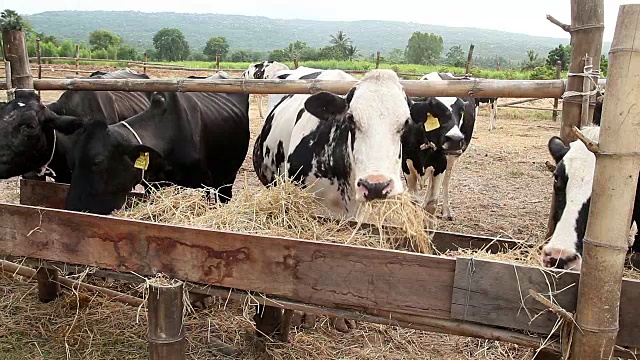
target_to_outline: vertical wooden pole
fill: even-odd
[[[5,73],[6,89],[7,87],[6,93],[7,97],[7,101],[10,101],[14,99],[14,95],[12,90],[11,75],[11,65],[9,61],[5,60],[4,61],[5,69]]]
[[[220,53],[218,53],[220,52],[216,53],[216,69],[219,70],[220,68]]]
[[[376,69],[379,69],[380,65],[380,63],[381,51],[377,51],[376,60]]]
[[[12,88],[21,89],[33,89],[33,82],[26,46],[25,33],[17,30],[3,30],[2,33],[5,59],[11,64],[11,80]]]
[[[496,70],[499,71],[500,71],[500,63],[499,56],[496,56]]]
[[[148,310],[148,326],[149,358],[152,360],[177,359],[175,360],[185,359],[185,331],[183,321],[183,282],[179,281],[175,281],[167,284],[152,279],[149,283]]]
[[[553,111],[552,118],[555,123],[557,120],[558,115],[559,99],[555,97],[553,107],[555,110]],[[562,68],[562,63],[561,61],[557,61],[555,66],[556,68],[556,79],[560,79],[561,78]]]
[[[472,64],[472,59],[474,47],[474,44],[471,44],[469,49],[467,61],[466,66],[466,76],[471,76],[471,72],[470,71]]]
[[[36,53],[37,61],[38,75],[38,79],[41,79],[42,77],[42,70],[41,57],[40,38],[38,38],[40,37],[36,38]],[[42,94],[41,93],[38,89],[38,95]]]
[[[58,270],[52,268],[40,267],[36,273],[37,285],[38,293],[38,297],[41,302],[46,303],[55,300],[60,292],[60,284],[58,281]]]
[[[144,52],[144,59],[143,68],[143,72],[145,75],[147,70],[146,65],[148,61],[148,56],[147,52]]]
[[[294,62],[294,69],[297,69],[299,66],[299,60],[297,55],[295,55],[293,60]]]
[[[77,77],[79,74],[79,61],[80,49],[79,44],[76,44],[75,64],[76,73],[75,73]]]
[[[640,76],[640,4],[620,6],[613,40],[609,54],[609,67],[599,142],[599,151],[596,155],[595,175],[584,244],[576,314],[577,328],[573,332],[570,359],[575,360],[608,359],[612,356],[619,327],[619,307],[623,267],[628,247],[627,242],[638,179],[640,163],[640,90],[637,85],[637,80]],[[599,53],[592,56],[594,60],[601,58]]]
[[[590,116],[589,108],[591,96],[582,96],[581,113],[581,122],[580,127],[584,126],[590,123],[590,118],[594,115],[591,112],[591,117]],[[591,80],[587,77],[583,77],[583,83],[582,92],[585,93],[590,92],[592,85]],[[582,58],[586,70],[592,69],[592,59],[588,54]]]

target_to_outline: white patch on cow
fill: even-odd
[[[23,103],[21,102],[18,102],[18,105],[21,107],[27,106]]]
[[[447,106],[449,110],[452,110],[452,107],[454,103],[458,100],[457,97],[434,97],[439,100],[446,106]],[[444,81],[437,72],[431,72],[431,73],[425,75],[420,79],[422,80],[435,81]]]
[[[635,241],[635,237],[638,231],[638,229],[637,225],[635,221],[632,221],[632,225],[630,231],[628,239],[628,246],[631,247],[632,247]]]
[[[464,139],[464,135],[461,133],[460,128],[456,125],[454,125],[447,133],[445,136],[450,139],[454,141],[459,141],[463,139]],[[443,146],[444,149],[446,149],[446,142]]]
[[[545,252],[550,253],[556,259],[574,256],[577,252],[576,246],[578,239],[575,227],[579,212],[582,207],[591,196],[594,176],[596,159],[594,154],[588,150],[581,141],[577,140],[569,144],[570,148],[562,160],[568,177],[568,182],[566,188],[566,206],[557,224],[554,232],[549,242],[543,249],[543,257]],[[599,137],[599,128],[583,128],[582,131],[585,136],[597,142]],[[578,270],[580,266],[580,260],[575,265],[574,269]]]

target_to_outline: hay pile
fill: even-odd
[[[287,180],[279,179],[277,185],[269,188],[264,187],[248,189],[246,185],[240,189],[236,189],[233,198],[228,204],[218,205],[208,200],[205,190],[184,188],[177,186],[164,187],[158,190],[149,189],[149,200],[133,199],[131,204],[112,215],[124,218],[209,229],[285,237],[389,249],[405,250],[423,253],[431,253],[430,238],[424,226],[433,227],[436,221],[406,194],[394,198],[370,202],[362,205],[353,217],[328,217],[328,209],[322,205],[314,194],[304,190]]]

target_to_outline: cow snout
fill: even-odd
[[[581,259],[580,255],[571,250],[564,249],[552,247],[545,247],[542,252],[541,261],[543,266],[549,268],[563,269],[580,271],[581,267]]]
[[[445,140],[442,148],[446,151],[456,151],[462,149],[464,142],[464,136],[457,127],[453,127],[445,136]]]
[[[389,178],[383,176],[377,175],[373,175],[367,177],[363,179],[358,180],[357,185],[359,190],[365,198],[367,200],[371,200],[384,198],[388,196],[391,192],[393,188],[393,180]]]

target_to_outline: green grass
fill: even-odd
[[[435,66],[411,64],[386,64],[382,63],[379,68],[391,69],[399,73],[404,77],[411,78],[407,73],[424,74],[436,71],[439,72],[450,72],[456,75],[463,75],[466,69],[443,65],[435,65]],[[375,69],[375,62],[369,61],[353,61],[324,60],[320,61],[312,61],[300,62],[299,65],[309,67],[323,69],[362,70],[370,70]],[[497,70],[474,68],[471,69],[472,76],[480,78],[507,80],[526,80],[531,79],[531,72],[514,69]],[[215,69],[215,62],[203,61],[181,61],[179,62],[153,62],[168,65],[182,65],[189,68],[202,68]],[[252,63],[246,62],[220,62],[220,69],[245,69]],[[126,66],[127,62],[123,61],[118,63],[108,62],[79,62],[83,65],[104,66]],[[54,60],[52,62],[60,64],[74,64],[74,61]],[[284,63],[291,68],[295,67],[292,61]]]

